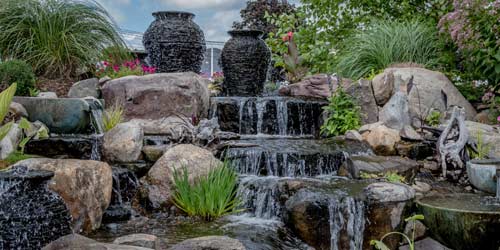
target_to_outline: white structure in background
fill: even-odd
[[[201,69],[202,73],[208,75],[210,78],[214,72],[220,72],[219,60],[223,46],[224,46],[224,42],[212,41],[206,41],[206,45],[207,49],[205,55],[205,59]],[[127,46],[134,52],[140,54],[145,54],[145,50],[142,43],[143,33],[128,30],[120,29],[119,31]]]

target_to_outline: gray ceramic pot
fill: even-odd
[[[497,184],[496,181],[496,172],[497,168],[500,168],[500,159],[488,159],[486,160],[472,160],[467,162],[467,173],[470,181],[473,186],[482,191],[488,192],[494,194],[496,193],[496,188]]]

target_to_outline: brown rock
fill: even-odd
[[[111,168],[107,163],[87,160],[59,159],[36,158],[21,161],[13,166],[27,166],[29,169],[53,171],[55,175],[49,184],[49,188],[57,193],[62,197],[69,209],[73,220],[73,231],[78,232],[82,231],[87,233],[99,228],[101,224],[101,219],[104,212],[109,205],[111,200],[112,186],[112,172]]]
[[[280,95],[289,96],[309,97],[326,99],[331,96],[330,85],[334,80],[334,78],[329,76],[325,74],[316,74],[318,75],[313,75],[305,78],[300,82],[288,85],[281,88],[279,90]]]
[[[389,128],[383,125],[381,125],[374,128],[370,131],[362,134],[363,138],[373,149],[377,154],[386,156],[391,155],[395,155],[396,151],[395,147],[396,143],[401,140],[400,134],[399,136],[399,131]]]
[[[372,90],[371,81],[362,79],[357,82],[345,82],[349,85],[344,87],[347,93],[353,97],[356,103],[360,106],[361,124],[370,124],[379,121],[379,114],[378,107],[375,100]]]
[[[176,169],[181,169],[186,166],[188,172],[190,181],[205,175],[208,173],[211,168],[221,163],[210,151],[190,144],[181,144],[167,150],[163,156],[157,161],[149,171],[146,176],[141,179],[141,181],[144,185],[141,189],[140,194],[142,199],[146,199],[152,209],[159,209],[171,204],[173,179],[173,174]]]
[[[109,161],[114,162],[132,162],[136,161],[140,158],[143,145],[143,139],[144,135],[143,131],[141,127],[132,123],[128,122],[119,124],[104,135],[102,149],[104,158]]]
[[[183,73],[168,73],[154,74],[143,76],[129,76],[113,80],[106,82],[102,88],[102,93],[106,103],[119,103],[123,105],[125,109],[125,115],[128,120],[135,118],[146,119],[159,119],[173,115],[183,115],[187,117],[195,116],[200,119],[208,116],[209,101],[208,80],[192,72],[185,72]]]
[[[394,76],[391,72],[386,74],[380,74],[375,76],[372,81],[372,85],[375,99],[377,103],[379,106],[383,106],[391,97],[394,92]]]

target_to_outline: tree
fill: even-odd
[[[233,22],[233,29],[255,29],[263,31],[265,38],[269,32],[273,32],[277,27],[266,20],[265,15],[266,13],[279,15],[284,14],[290,14],[295,12],[295,6],[291,4],[286,0],[251,0],[247,2],[247,6],[239,12],[243,21],[239,22]]]

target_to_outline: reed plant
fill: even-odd
[[[190,183],[189,173],[186,167],[183,167],[178,170],[176,169],[173,176],[175,189],[175,194],[173,200],[174,204],[180,209],[185,212],[188,216],[199,217],[207,221],[212,221],[227,214],[238,212],[241,201],[237,194],[237,184],[238,176],[227,160],[224,163],[211,169],[207,175],[196,179]]]
[[[339,52],[336,65],[338,73],[346,78],[357,79],[369,76],[371,72],[378,72],[393,64],[404,63],[410,63],[422,65],[426,67],[431,67],[439,65],[442,45],[437,29],[433,25],[417,20],[409,21],[378,21],[374,22],[364,29],[360,29],[350,38],[345,41],[343,47]]]
[[[103,118],[103,127],[105,132],[106,132],[112,129],[117,125],[122,122],[123,122],[124,118],[124,109],[122,105],[118,104],[114,104],[114,105],[104,111]]]
[[[0,9],[0,55],[3,60],[15,58],[23,60],[30,64],[37,75],[50,78],[73,77],[83,72],[91,71],[98,59],[102,50],[111,46],[119,46],[124,43],[115,28],[115,24],[103,7],[93,0],[1,0]]]

